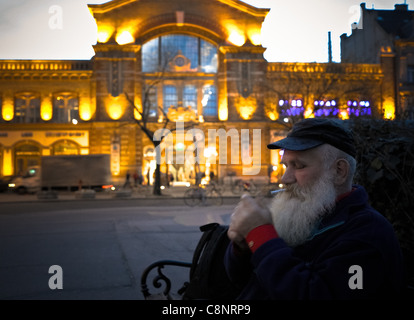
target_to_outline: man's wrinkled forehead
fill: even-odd
[[[321,152],[324,145],[322,145],[317,147],[305,150],[298,151],[283,149],[283,154],[281,158],[281,163],[283,164],[288,161],[321,161],[322,159],[322,152]]]

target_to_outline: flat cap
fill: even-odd
[[[308,118],[294,124],[292,130],[288,133],[287,137],[278,141],[272,143],[267,146],[270,149],[283,149],[295,151],[301,151],[311,149],[323,144],[329,144],[345,152],[353,157],[357,156],[352,133],[352,132],[344,126],[341,120],[313,118]]]

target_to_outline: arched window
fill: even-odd
[[[15,174],[23,174],[29,166],[40,165],[41,155],[40,146],[33,142],[34,143],[22,143],[16,146],[14,150],[15,166]]]
[[[62,140],[64,141],[59,141],[55,143],[52,147],[52,155],[78,155],[79,153],[79,147],[75,142],[67,140]]]
[[[196,116],[200,115],[216,117],[218,107],[217,92],[218,52],[217,45],[198,37],[185,34],[167,34],[150,40],[142,45],[142,68],[145,83],[142,88],[151,87],[154,91],[143,91],[143,105],[151,116],[160,116],[157,106],[161,104],[164,111],[167,115],[170,107],[190,107]],[[154,72],[162,72],[162,84],[154,85]]]
[[[40,122],[40,99],[39,95],[31,92],[24,92],[22,93],[18,93],[15,97],[15,101],[14,122],[21,123],[36,123]]]
[[[79,109],[78,98],[76,94],[69,92],[62,92],[54,94],[53,99],[53,122],[58,123],[70,123],[75,120],[79,120]]]
[[[217,54],[217,47],[213,44],[201,38],[182,34],[169,34],[151,40],[143,44],[142,49],[142,72],[149,72],[165,71],[176,72],[194,72],[217,73],[218,63]]]

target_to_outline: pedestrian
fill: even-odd
[[[305,119],[295,124],[287,137],[268,145],[268,149],[280,149],[284,151],[281,162],[287,168],[281,180],[285,187],[284,191],[278,192],[268,207],[245,194],[232,213],[228,234],[231,241],[225,256],[225,267],[230,279],[243,288],[239,299],[366,299],[398,299],[405,286],[402,256],[398,240],[389,221],[370,206],[368,196],[363,186],[352,184],[356,166],[356,153],[351,132],[338,121],[325,119]]]
[[[130,178],[130,173],[128,170],[126,173],[125,182],[123,186],[123,188],[130,187],[131,187]]]
[[[137,171],[135,171],[133,176],[134,182],[134,186],[137,187],[140,183],[141,185],[140,177]]]

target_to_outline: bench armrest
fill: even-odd
[[[190,268],[192,264],[191,262],[186,262],[170,260],[160,260],[153,263],[146,268],[143,272],[141,278],[141,290],[143,294],[145,299],[148,300],[154,295],[150,293],[147,284],[147,279],[149,274],[153,269],[157,268],[157,274],[152,281],[152,285],[156,288],[160,288],[162,285],[160,281],[163,281],[165,284],[165,288],[162,294],[167,300],[171,296],[169,295],[171,288],[171,280],[166,276],[162,273],[162,269],[166,266],[176,266],[181,267]]]

